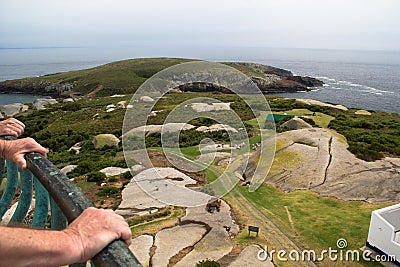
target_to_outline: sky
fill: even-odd
[[[200,0],[149,0],[143,1],[127,0],[0,0],[0,48],[37,47],[126,46],[187,46],[254,47],[309,48],[326,49],[387,50],[400,51],[400,0]]]

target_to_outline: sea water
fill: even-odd
[[[317,88],[310,92],[289,93],[278,95],[294,98],[308,98],[333,103],[338,103],[350,107],[400,113],[400,51],[368,51],[305,49],[229,47],[205,47],[149,46],[147,47],[128,47],[40,48],[8,49],[0,49],[0,81],[27,77],[31,77],[54,73],[93,67],[113,61],[141,57],[180,57],[216,61],[240,61],[255,62],[291,70],[294,74],[314,77],[323,81],[325,86]],[[20,94],[14,97],[0,95],[0,100],[2,104],[13,101],[24,102]]]
[[[2,105],[14,103],[30,103],[34,102],[37,98],[40,98],[40,96],[31,95],[21,94],[4,94],[0,93],[0,105]]]

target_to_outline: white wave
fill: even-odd
[[[335,83],[330,84],[333,89],[352,90],[374,94],[379,95],[388,94],[393,94],[393,92],[389,91],[383,90],[369,86],[364,85],[352,82],[341,80],[335,81]],[[348,87],[350,88],[344,88],[332,86],[334,84],[342,85]],[[335,79],[332,79],[330,80],[334,80]]]
[[[332,82],[336,82],[336,80],[335,79],[323,76],[319,76],[321,77],[316,77],[317,79],[326,80]]]
[[[371,91],[371,92],[386,93],[394,93],[392,92],[383,90],[367,86],[364,86],[365,89],[366,87],[366,89]]]
[[[394,94],[394,92],[390,91],[383,90],[373,87],[353,82],[342,80],[338,80],[324,76],[320,76],[315,78],[320,79],[320,80],[324,81],[324,87],[328,87],[331,89],[335,90],[356,91],[364,93],[368,93],[373,94],[379,96],[386,94]]]

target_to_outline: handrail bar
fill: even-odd
[[[39,153],[29,153],[25,155],[27,162],[27,167],[48,191],[51,197],[53,198],[64,214],[69,222],[73,221],[76,218],[86,209],[93,206],[92,202],[79,190],[73,182],[52,163]],[[115,240],[95,256],[92,260],[96,267],[136,267],[134,266],[141,267],[142,266],[133,254],[122,240]]]

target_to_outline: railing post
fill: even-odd
[[[30,207],[32,199],[33,181],[33,177],[32,173],[28,170],[24,171],[20,171],[20,187],[21,191],[20,198],[18,202],[18,205],[11,219],[11,222],[23,223],[25,217]]]
[[[6,161],[7,169],[7,183],[2,196],[1,195],[0,204],[0,218],[2,218],[12,201],[16,192],[18,185],[18,168],[16,164],[12,162]]]

